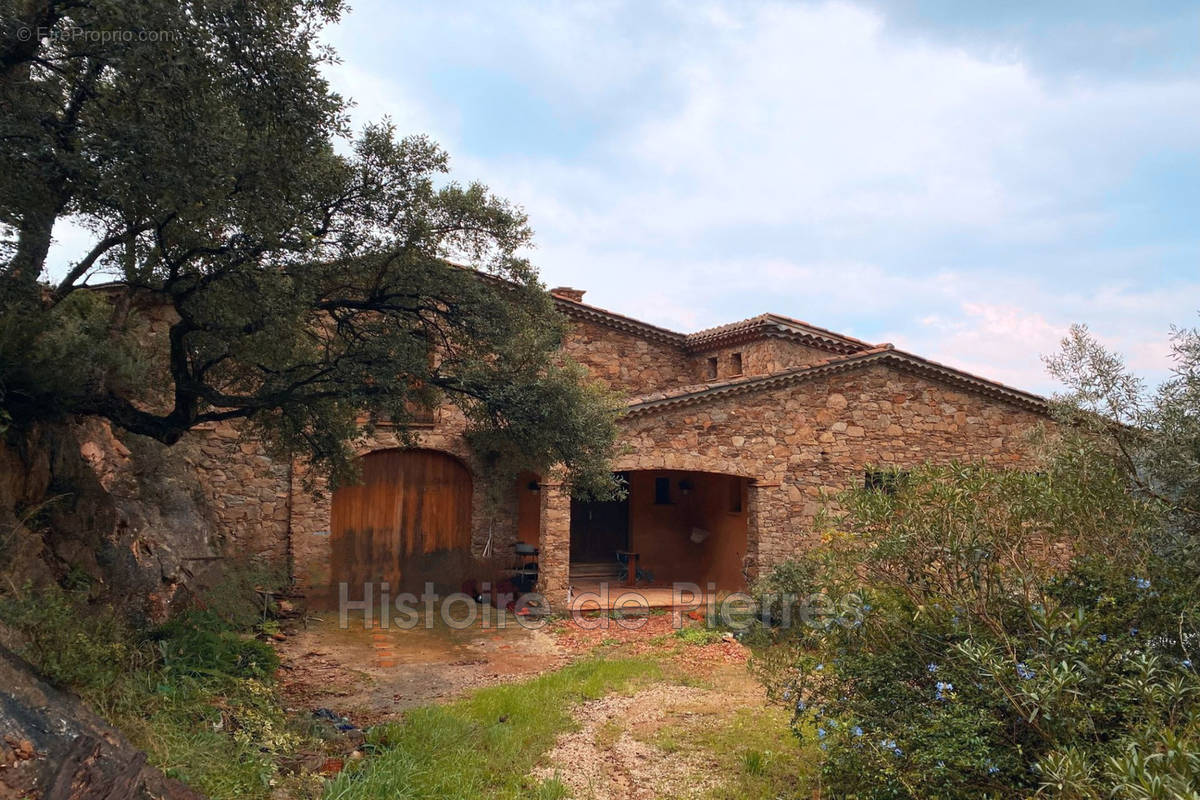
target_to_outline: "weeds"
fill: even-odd
[[[689,645],[702,646],[718,642],[723,639],[723,633],[719,630],[703,627],[689,627],[678,629],[674,635]]]
[[[667,753],[699,749],[714,761],[724,779],[708,796],[716,798],[734,797],[763,800],[772,798],[799,796],[817,758],[810,749],[798,749],[790,729],[786,713],[776,708],[740,708],[731,715],[685,717],[683,723],[661,727],[649,741]]]
[[[264,619],[261,602],[253,588],[262,584],[263,572],[254,568],[243,574],[234,574],[211,591],[215,600],[148,630],[131,627],[110,607],[87,604],[87,587],[29,589],[0,598],[0,621],[10,634],[15,648],[49,682],[75,692],[149,754],[149,761],[167,773],[213,798],[268,798],[279,785],[289,783],[287,797],[317,796],[321,782],[281,775],[278,763],[313,737],[282,710],[271,677],[279,662],[271,647],[244,634]]]
[[[402,722],[376,727],[368,735],[368,744],[377,755],[339,775],[326,793],[327,800],[364,800],[368,798],[437,798],[471,800],[478,798],[565,798],[567,789],[557,780],[538,783],[526,775],[539,756],[553,745],[556,735],[575,726],[570,711],[574,704],[662,677],[659,667],[653,662],[635,659],[582,661],[524,683],[486,688],[461,701],[443,706],[428,706],[410,711]]]

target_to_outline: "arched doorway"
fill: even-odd
[[[426,581],[432,581],[438,591],[456,590],[470,573],[472,478],[466,467],[454,457],[436,451],[414,449],[377,451],[361,457],[359,483],[338,488],[333,495],[331,529],[333,586],[346,581],[354,598],[364,583],[387,581],[394,592],[409,591],[419,594]]]

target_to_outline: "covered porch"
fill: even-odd
[[[627,488],[627,497],[616,501],[569,501],[569,524],[567,576],[569,602],[586,595],[590,604],[599,608],[643,604],[649,607],[693,606],[706,603],[712,596],[746,589],[746,561],[748,541],[748,482],[744,477],[710,472],[667,470],[636,470],[619,473]]]

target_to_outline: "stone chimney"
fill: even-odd
[[[576,302],[581,302],[586,291],[569,287],[557,287],[551,289],[550,292],[553,296]]]

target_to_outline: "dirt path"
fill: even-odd
[[[364,628],[360,620],[343,629],[337,625],[336,614],[324,619],[310,619],[306,628],[297,629],[276,646],[282,665],[280,676],[282,692],[290,707],[296,710],[330,709],[361,727],[395,719],[406,709],[459,696],[472,689],[530,677],[562,666],[569,657],[553,636],[543,631],[529,630],[513,622],[501,629],[479,625],[459,631],[439,622],[432,629]]]
[[[678,796],[682,787],[693,787],[698,797],[717,783],[714,776],[706,774],[705,760],[698,752],[673,754],[633,736],[633,731],[654,730],[688,706],[704,700],[709,690],[693,687],[660,684],[631,696],[611,696],[584,704],[574,715],[582,728],[561,737],[547,757],[548,764],[533,770],[532,775],[541,780],[556,778],[570,788],[573,797],[588,800],[649,800],[667,795]]]
[[[536,631],[515,625],[457,629],[444,625],[408,630],[336,626],[336,619],[312,621],[277,644],[282,664],[280,679],[285,700],[296,712],[327,708],[361,728],[399,719],[407,708],[454,699],[476,688],[530,678],[584,657],[653,659],[661,668],[662,678],[630,695],[615,694],[580,705],[572,712],[576,725],[558,737],[527,774],[535,783],[557,779],[576,800],[649,800],[653,798],[772,798],[797,795],[805,756],[789,730],[786,711],[767,706],[763,690],[747,670],[748,651],[731,638],[705,631],[699,621],[685,620],[690,635],[680,635],[670,615],[652,615],[630,628],[605,619],[582,625],[560,620]]]

